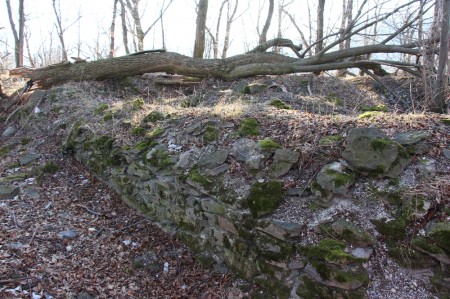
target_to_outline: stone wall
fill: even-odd
[[[301,241],[304,227],[300,222],[278,221],[268,216],[287,198],[281,179],[301,157],[299,152],[280,148],[279,144],[267,139],[257,142],[248,138],[236,138],[234,143],[220,146],[213,142],[199,148],[182,149],[176,142],[185,134],[203,134],[203,138],[214,138],[216,130],[225,124],[211,122],[191,127],[171,139],[164,129],[154,130],[133,146],[119,147],[117,141],[108,136],[98,136],[86,126],[78,123],[72,128],[63,149],[65,153],[72,154],[95,174],[117,191],[128,204],[140,210],[167,231],[176,234],[196,255],[203,264],[221,271],[229,271],[259,285],[273,296],[281,298],[297,297],[306,298],[362,298],[370,278],[363,264],[369,260],[377,240],[365,230],[349,221],[341,220],[316,227],[325,231],[323,239],[309,243]],[[364,165],[354,166],[336,162],[324,167],[312,184],[311,191],[317,196],[319,205],[327,206],[334,194],[345,195],[355,180],[355,175],[358,167],[367,173],[371,170]],[[372,143],[381,147],[381,151],[390,151],[388,156],[395,167],[395,176],[403,170],[408,160],[402,147],[389,141],[377,131]],[[375,175],[392,175],[392,167],[381,168],[374,164]],[[347,156],[356,155],[350,152],[355,149],[348,145]],[[380,220],[377,227],[381,230],[386,223]],[[402,160],[395,162],[394,151]],[[379,150],[375,146],[369,150]],[[251,174],[248,178],[243,173]]]

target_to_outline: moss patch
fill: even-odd
[[[342,186],[348,186],[352,184],[355,180],[355,174],[353,173],[348,174],[350,173],[341,172],[331,169],[327,169],[326,172],[332,179],[334,182],[336,188],[338,188]]]
[[[376,138],[371,141],[371,145],[372,149],[376,150],[377,151],[382,151],[394,142],[388,139],[382,138]]]
[[[443,124],[450,125],[450,118],[445,118],[441,119],[441,121]]]
[[[131,109],[134,110],[142,110],[144,106],[144,99],[140,98],[136,99],[134,101],[130,102]]]
[[[386,222],[382,220],[372,220],[372,222],[375,226],[377,231],[380,233],[393,240],[403,240],[406,236],[406,227],[407,225],[404,218],[400,217],[396,219],[388,222]]]
[[[299,251],[308,257],[311,261],[324,261],[329,262],[335,264],[346,264],[350,262],[362,262],[366,260],[357,258],[343,251],[346,247],[345,243],[332,239],[326,238],[320,241],[319,245],[313,246],[300,247]]]
[[[94,113],[98,115],[103,115],[106,110],[109,109],[109,105],[105,103],[104,103],[100,105],[95,109]]]
[[[344,140],[344,137],[340,135],[329,135],[331,136],[326,136],[322,137],[319,141],[319,145],[324,146],[338,145],[339,144]]]
[[[203,135],[202,139],[204,143],[212,142],[218,140],[219,135],[219,131],[215,128],[210,125],[208,125],[205,127],[205,131]]]
[[[156,138],[160,136],[164,133],[164,129],[160,127],[156,127],[151,131],[146,134],[145,133],[145,138],[151,140]]]
[[[375,117],[376,116],[383,114],[383,112],[377,111],[369,111],[365,112],[359,115],[358,116],[359,119]]]
[[[272,100],[270,104],[270,105],[275,107],[279,109],[283,109],[288,110],[292,109],[291,106],[290,106],[286,104],[281,100],[277,98],[277,99]]]
[[[389,111],[389,110],[386,105],[382,104],[378,105],[372,106],[363,105],[361,108],[361,111],[365,112],[370,111],[387,112]]]
[[[135,136],[142,136],[144,135],[146,130],[144,130],[146,129],[141,127],[137,126],[139,127],[135,127],[131,130],[131,134]]]
[[[243,120],[238,131],[238,133],[242,136],[255,136],[260,134],[259,129],[259,124],[257,120],[253,118],[249,118]]]
[[[258,142],[258,146],[263,150],[274,150],[282,147],[281,146],[281,145],[274,141],[269,138],[264,138],[266,139],[260,140]]]
[[[270,181],[261,183],[259,182],[255,183],[251,188],[247,200],[247,204],[253,216],[258,217],[270,213],[278,206],[281,201],[282,197],[282,181]]]

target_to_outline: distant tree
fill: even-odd
[[[352,26],[352,22],[353,0],[342,0],[342,13],[341,22],[340,35],[343,36],[348,33],[347,30],[349,30]],[[339,43],[339,49],[341,50],[350,48],[351,38],[351,37],[344,39],[343,41]],[[337,71],[336,76],[339,77],[343,77],[346,75],[347,71],[346,69],[342,69]]]
[[[195,58],[203,58],[203,57],[205,46],[206,21],[206,20],[208,8],[208,0],[200,0],[197,6],[197,12],[196,31],[193,56]]]
[[[56,19],[55,27],[57,31],[58,36],[61,46],[62,55],[61,60],[64,61],[68,61],[68,57],[64,38],[64,33],[67,28],[63,28],[62,23],[62,16],[60,4],[60,1],[56,2],[56,0],[52,0],[52,4],[54,12]]]
[[[115,56],[115,23],[117,11],[117,8],[118,0],[114,0],[113,7],[113,13],[112,20],[110,28],[110,40],[109,57],[111,58]]]
[[[125,3],[127,8],[131,15],[133,21],[134,27],[134,33],[137,40],[137,51],[144,51],[144,38],[157,23],[162,17],[166,11],[170,6],[174,0],[169,0],[167,4],[164,0],[163,2],[159,16],[144,30],[141,21],[140,17],[139,6],[140,0],[125,0],[125,2],[121,1],[121,3]]]
[[[128,44],[128,32],[126,18],[126,10],[125,5],[123,0],[120,0],[121,7],[121,11],[120,15],[121,19],[122,37],[122,40],[124,45],[125,51],[127,55],[131,53],[130,52]]]
[[[269,0],[269,7],[267,16],[262,30],[259,34],[259,44],[262,44],[266,42],[267,40],[267,33],[271,24],[273,14],[274,10],[274,0]]]
[[[11,7],[10,0],[6,0],[6,4],[8,13],[9,20],[13,33],[15,44],[15,63],[17,68],[23,66],[24,46],[24,40],[25,38],[24,33],[25,21],[24,4],[24,0],[19,0],[18,15],[18,30],[16,27],[13,16]]]
[[[322,51],[323,47],[324,23],[324,14],[325,0],[318,0],[317,15],[317,21],[316,40],[315,53],[316,55]]]

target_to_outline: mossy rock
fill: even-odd
[[[145,99],[139,98],[131,102],[130,103],[131,110],[142,110],[144,106],[145,103],[144,100]]]
[[[2,157],[6,156],[9,152],[11,148],[10,146],[6,145],[1,147],[0,148],[0,157]]]
[[[194,182],[200,185],[206,189],[210,189],[213,185],[213,180],[206,176],[204,176],[201,174],[200,174],[199,170],[194,168],[189,173],[189,174],[188,178]]]
[[[277,98],[277,99],[272,100],[270,103],[270,105],[275,107],[279,109],[283,109],[288,110],[292,109],[292,107],[286,104],[281,100]]]
[[[145,135],[145,139],[147,139],[152,140],[157,138],[163,134],[165,132],[163,128],[158,126],[151,131],[146,133]]]
[[[344,250],[346,247],[345,243],[334,239],[325,238],[320,241],[318,245],[313,245],[301,247],[298,248],[298,251],[303,254],[311,260],[309,261],[324,261],[329,263],[345,265],[351,262],[364,262],[366,259],[357,258],[345,252]]]
[[[174,164],[174,162],[172,161],[168,152],[163,146],[156,146],[147,153],[146,156],[145,161],[153,167],[159,169],[164,169]]]
[[[239,135],[244,136],[255,136],[260,134],[259,128],[259,124],[257,120],[253,118],[246,118],[248,119],[244,119],[241,124],[238,131]]]
[[[258,233],[255,237],[253,242],[256,244],[256,250],[260,255],[266,259],[277,261],[287,261],[289,257],[292,253],[294,248],[292,244],[281,240],[271,236],[264,233]]]
[[[262,182],[264,183],[257,182],[251,186],[250,192],[247,198],[247,204],[253,216],[257,217],[271,213],[274,209],[278,207],[282,199],[282,185],[283,185],[281,181],[270,181],[268,182]]]
[[[141,123],[145,124],[148,123],[157,123],[155,122],[161,121],[165,119],[164,115],[161,112],[157,111],[153,111],[148,114],[142,119]]]
[[[392,240],[401,240],[405,239],[406,235],[406,228],[407,224],[404,218],[403,217],[399,217],[391,221],[379,220],[374,220],[370,221],[375,225],[377,231],[381,234]]]
[[[219,137],[219,132],[217,129],[210,125],[207,125],[205,128],[205,132],[203,133],[202,140],[205,143],[214,142],[212,141],[217,141]]]
[[[359,246],[363,246],[374,245],[376,241],[369,233],[360,227],[348,221],[342,219],[335,222],[331,225],[333,232],[346,241],[355,244]]]
[[[278,143],[269,138],[264,138],[266,139],[260,140],[258,142],[258,146],[263,150],[271,151],[274,150],[281,148],[281,145]]]
[[[435,266],[437,264],[436,260],[429,255],[420,251],[416,249],[408,243],[397,241],[393,241],[387,240],[388,255],[395,260],[399,265],[406,268],[419,269],[427,268]]]
[[[270,275],[261,275],[254,278],[253,281],[258,285],[262,287],[263,291],[258,291],[259,295],[252,296],[252,298],[266,298],[268,299],[273,298],[286,299],[290,298],[290,287],[286,285],[284,281],[282,281],[275,279]]]
[[[302,282],[296,290],[296,294],[303,298],[331,299],[341,298],[344,299],[361,299],[365,298],[365,293],[363,289],[357,290],[347,291],[333,287],[329,287],[322,284],[318,282],[307,276],[301,276],[301,282]]]
[[[389,110],[386,105],[382,104],[377,105],[371,106],[364,105],[361,107],[361,111],[365,112],[370,111],[386,112],[390,111]]]
[[[95,114],[99,115],[103,115],[105,111],[109,109],[109,105],[107,103],[103,103],[97,107],[94,111]]]
[[[139,126],[138,127],[134,127],[131,131],[131,134],[135,136],[143,136],[145,133],[146,129]]]
[[[440,222],[438,223],[434,223],[428,226],[427,233],[428,238],[441,247],[450,252],[450,223],[446,222]]]

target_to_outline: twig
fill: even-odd
[[[30,280],[34,279],[41,280],[37,277],[18,277],[20,278],[8,279],[0,280],[0,284],[5,284],[19,281],[24,280]]]
[[[90,209],[90,208],[87,207],[79,204],[76,205],[76,206],[84,208],[85,210],[94,215],[98,216],[102,216],[103,214]]]
[[[38,229],[37,227],[34,231],[32,236],[29,242],[29,245],[31,245],[34,239],[37,232],[37,228]]]

